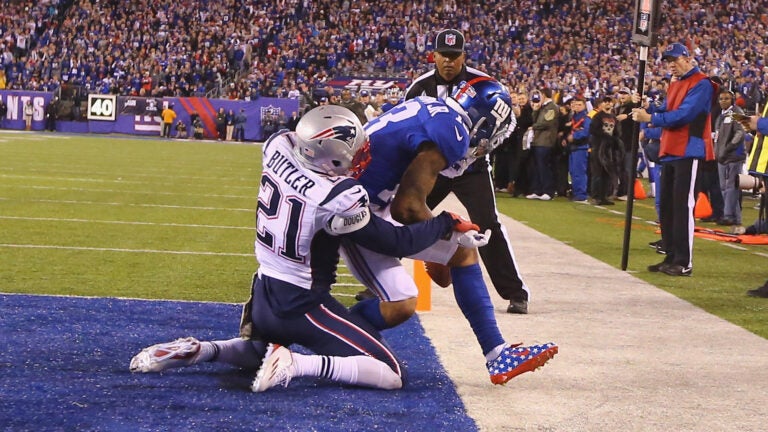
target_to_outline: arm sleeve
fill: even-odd
[[[647,125],[644,129],[645,137],[648,139],[660,139],[662,130],[658,127],[647,127]]]
[[[758,119],[757,124],[757,131],[764,135],[768,135],[768,117],[763,117]]]
[[[446,211],[437,216],[425,221],[403,226],[397,226],[375,215],[371,216],[370,222],[360,229],[345,235],[345,237],[370,250],[385,255],[399,257],[407,256],[420,252],[433,244],[452,231],[454,223],[450,215]]]
[[[588,138],[590,133],[591,119],[586,115],[582,124],[579,129],[573,132],[573,137],[574,141],[580,141]]]

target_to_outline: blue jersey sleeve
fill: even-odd
[[[758,119],[757,124],[757,131],[764,135],[768,135],[768,117],[763,117]]]
[[[425,122],[424,126],[429,140],[437,145],[443,155],[447,160],[447,166],[451,165],[463,158],[467,153],[469,146],[469,131],[455,111],[450,110],[446,112],[437,114],[431,117],[430,122]]]

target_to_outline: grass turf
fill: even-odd
[[[0,133],[0,263],[0,283],[4,292],[239,302],[247,298],[251,274],[258,268],[252,254],[257,186],[261,163],[261,146],[205,142],[50,134]],[[644,268],[663,259],[646,245],[657,238],[656,227],[645,222],[655,220],[652,200],[636,201],[628,270],[644,280],[763,337],[768,337],[768,323],[764,319],[768,301],[747,297],[744,292],[766,281],[764,246],[744,246],[738,249],[722,243],[696,239],[693,278],[675,278],[646,272]],[[508,198],[508,194],[498,193],[500,211],[619,269],[621,263],[625,203],[607,208],[572,203],[562,198],[547,202]],[[343,302],[351,302],[351,294],[361,289],[349,275],[342,275],[337,290]],[[755,201],[745,199],[744,223],[756,219]]]

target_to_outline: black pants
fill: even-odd
[[[491,229],[490,242],[485,246],[478,249],[481,258],[496,290],[503,299],[515,301],[527,301],[529,296],[528,288],[522,280],[518,272],[514,254],[505,229],[499,223],[493,186],[490,173],[486,164],[484,168],[476,168],[472,166],[475,170],[454,178],[439,176],[433,189],[427,199],[427,204],[431,210],[442,202],[449,193],[453,192],[465,208],[471,221],[479,226],[482,230]]]
[[[694,189],[699,160],[695,159],[679,159],[681,160],[666,161],[662,164],[661,181],[660,222],[663,247],[666,252],[665,262],[671,264],[678,264],[684,267],[690,267],[692,263],[692,255],[694,220],[693,214],[695,205]]]

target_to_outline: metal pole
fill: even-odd
[[[634,184],[636,176],[636,166],[639,143],[639,122],[633,122],[633,129],[631,151],[631,163],[633,164],[628,171],[627,188],[627,203],[625,215],[625,222],[621,267],[622,271],[627,269],[632,220],[634,201]],[[641,107],[644,93],[644,83],[646,64],[648,56],[648,46],[641,45],[639,55],[639,69],[638,90],[641,97]]]

